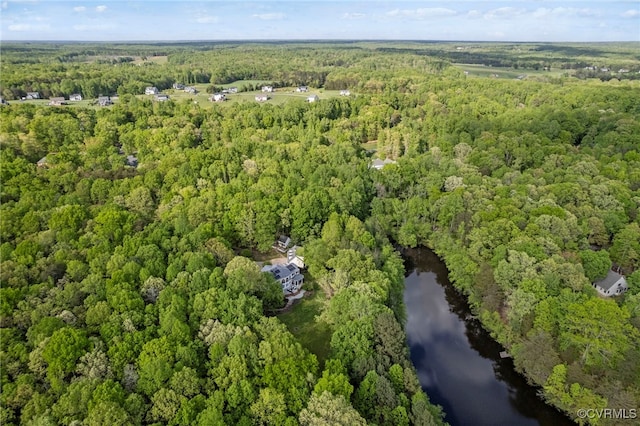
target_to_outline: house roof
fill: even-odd
[[[262,270],[270,272],[274,277],[274,278],[278,280],[282,280],[292,275],[297,276],[300,271],[298,267],[292,264],[285,265],[273,265],[267,269],[266,265]]]
[[[607,276],[603,279],[594,283],[597,286],[601,288],[605,291],[610,289],[621,279],[626,282],[626,281],[622,275],[615,272],[609,269]]]
[[[285,235],[281,235],[278,239],[278,241],[284,244],[288,244],[290,242],[290,238],[289,237]]]

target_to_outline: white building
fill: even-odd
[[[265,265],[262,269],[263,272],[270,272],[276,280],[282,285],[283,293],[286,295],[294,294],[300,291],[304,281],[304,276],[300,273],[300,269],[294,264],[289,264],[285,265]]]
[[[145,90],[145,95],[155,95],[159,94],[159,89],[158,91],[157,87],[146,87]]]
[[[315,102],[319,100],[319,97],[315,94],[308,97],[307,96],[307,100],[310,104],[311,103]]]
[[[624,276],[621,275],[611,270],[610,270],[605,278],[592,284],[602,296],[609,297],[619,295],[627,291],[628,290],[628,286]]]
[[[274,92],[274,90],[273,86],[262,86],[261,91],[264,93],[270,93]]]

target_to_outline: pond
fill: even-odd
[[[478,320],[473,317],[465,297],[456,291],[448,279],[448,272],[444,263],[429,248],[404,249],[406,273],[404,296],[407,317],[406,330],[412,361],[417,370],[421,385],[433,403],[441,405],[446,413],[445,420],[453,426],[468,425],[520,425],[569,426],[575,424],[562,413],[542,401],[537,394],[538,389],[527,384],[526,379],[515,371],[512,360],[500,357],[500,352],[504,350],[481,326]]]

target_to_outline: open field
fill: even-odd
[[[558,77],[568,72],[568,70],[554,70],[548,71],[529,69],[518,69],[499,67],[495,67],[476,64],[451,64],[457,68],[467,72],[469,77],[483,77],[509,79],[513,79],[542,76],[553,77]]]
[[[288,312],[279,315],[278,317],[287,327],[292,334],[299,340],[302,345],[312,353],[316,355],[321,366],[328,357],[330,350],[331,331],[328,325],[318,321],[315,317],[322,312],[327,301],[324,293],[319,289],[314,291],[313,295],[309,298],[304,298],[296,303]]]

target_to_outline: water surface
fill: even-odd
[[[446,413],[445,420],[453,426],[518,425],[570,426],[575,424],[563,414],[545,403],[537,395],[537,388],[528,385],[524,377],[515,372],[512,359],[501,359],[499,354],[502,349],[472,316],[465,297],[458,293],[449,282],[446,266],[433,252],[425,248],[405,250],[404,254],[407,273],[405,280],[404,300],[407,316],[406,330],[412,360],[417,370],[421,385],[433,403],[441,405]]]

